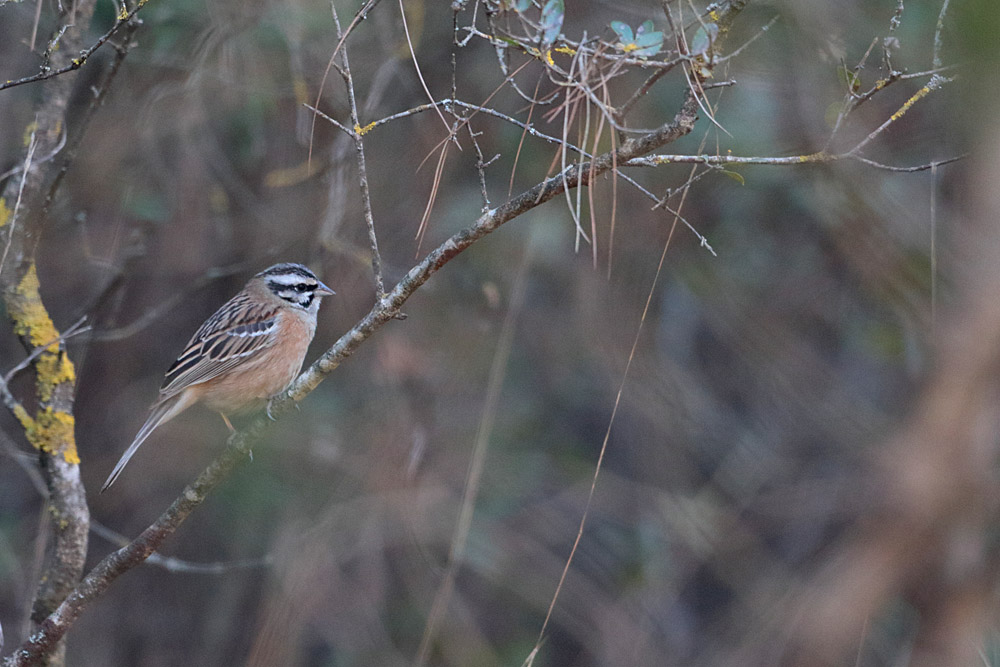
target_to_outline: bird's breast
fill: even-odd
[[[205,403],[209,408],[228,414],[244,412],[261,408],[267,400],[284,390],[299,373],[315,330],[315,318],[302,317],[296,313],[283,312],[278,325],[279,330],[274,344],[263,350],[256,356],[225,374],[207,383],[203,394]]]

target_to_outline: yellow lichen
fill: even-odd
[[[117,21],[126,21],[129,17],[129,13],[127,7],[123,5],[119,14],[118,13]]]
[[[6,199],[0,196],[0,228],[6,225],[10,220],[11,216],[11,212],[8,208],[6,204]]]
[[[50,454],[61,454],[68,463],[75,464],[80,463],[75,441],[75,420],[73,416],[65,412],[55,410],[50,406],[39,412],[34,419],[29,416],[22,410],[18,417],[25,429],[25,434],[28,440],[35,448]]]
[[[50,345],[49,351],[55,352],[58,348],[58,333],[41,300],[39,288],[40,288],[35,265],[31,264],[25,275],[15,289],[13,297],[8,301],[9,314],[14,325],[14,330],[17,335],[25,337],[35,346]]]
[[[551,66],[554,66],[555,64],[554,60],[552,56],[552,51],[548,49],[545,53],[545,59],[547,63]]]
[[[44,402],[51,400],[54,388],[62,383],[75,383],[75,368],[64,349],[54,353],[48,349],[40,355],[36,365],[37,380],[37,393],[40,400]]]
[[[355,125],[354,128],[355,133],[362,136],[364,135],[376,126],[377,122],[374,121],[363,127],[359,125]]]
[[[34,425],[34,421],[24,408],[19,404],[15,404],[13,411],[14,415],[18,420],[26,431]]]
[[[710,19],[714,22],[718,22],[720,18],[719,13],[715,10],[710,10],[709,15]]]
[[[930,93],[932,89],[929,85],[925,85],[906,101],[901,108],[894,113],[890,118],[890,122],[894,122],[904,115],[915,103],[925,96]]]
[[[571,47],[565,46],[561,46],[554,49],[555,52],[560,53],[571,55],[575,55],[577,51]]]
[[[75,369],[65,350],[60,348],[58,331],[55,327],[41,299],[36,267],[32,263],[24,276],[7,300],[8,311],[16,334],[26,339],[35,347],[46,346],[35,362],[36,372],[36,394],[43,405],[52,399],[54,390],[61,384],[75,382]]]
[[[637,44],[633,43],[629,43],[627,44],[622,44],[621,48],[624,53],[630,53],[635,51],[641,48]]]

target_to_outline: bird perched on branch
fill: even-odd
[[[233,429],[227,416],[264,407],[273,397],[285,389],[298,374],[315,331],[320,298],[335,294],[302,264],[280,263],[262,271],[249,280],[242,290],[205,321],[167,372],[157,400],[150,409],[150,414],[102,487],[102,492],[114,483],[124,467],[153,430],[198,402],[221,413],[228,426]]]

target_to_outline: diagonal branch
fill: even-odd
[[[36,74],[0,83],[0,91],[17,86],[46,80],[80,69],[95,52],[112,38],[123,26],[130,25],[134,31],[136,24],[132,20],[142,7],[146,4],[147,0],[140,0],[135,6],[128,10],[123,10],[117,17],[113,25],[89,47],[80,51],[78,56],[70,59],[68,63],[60,67],[54,68],[45,68]]]
[[[592,179],[609,172],[617,165],[650,152],[689,133],[697,120],[698,103],[688,91],[675,118],[651,133],[626,140],[616,150],[605,153],[588,162],[576,163],[494,209],[486,211],[473,224],[450,237],[410,270],[389,293],[379,300],[364,318],[345,334],[300,376],[286,392],[272,403],[271,413],[275,418],[290,411],[296,402],[308,395],[338,366],[385,324],[396,317],[406,300],[435,273],[469,246],[511,220],[563,193],[565,189],[588,185]],[[89,603],[101,596],[116,578],[141,563],[163,543],[207,496],[248,454],[251,444],[263,436],[270,427],[270,421],[261,415],[247,429],[231,436],[227,448],[180,495],[160,517],[129,544],[104,558],[5,663],[6,667],[22,667],[39,664],[42,657],[62,638]]]

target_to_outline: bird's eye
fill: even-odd
[[[295,285],[294,289],[298,292],[305,292],[308,288],[308,286],[304,284],[300,283],[296,285]]]

